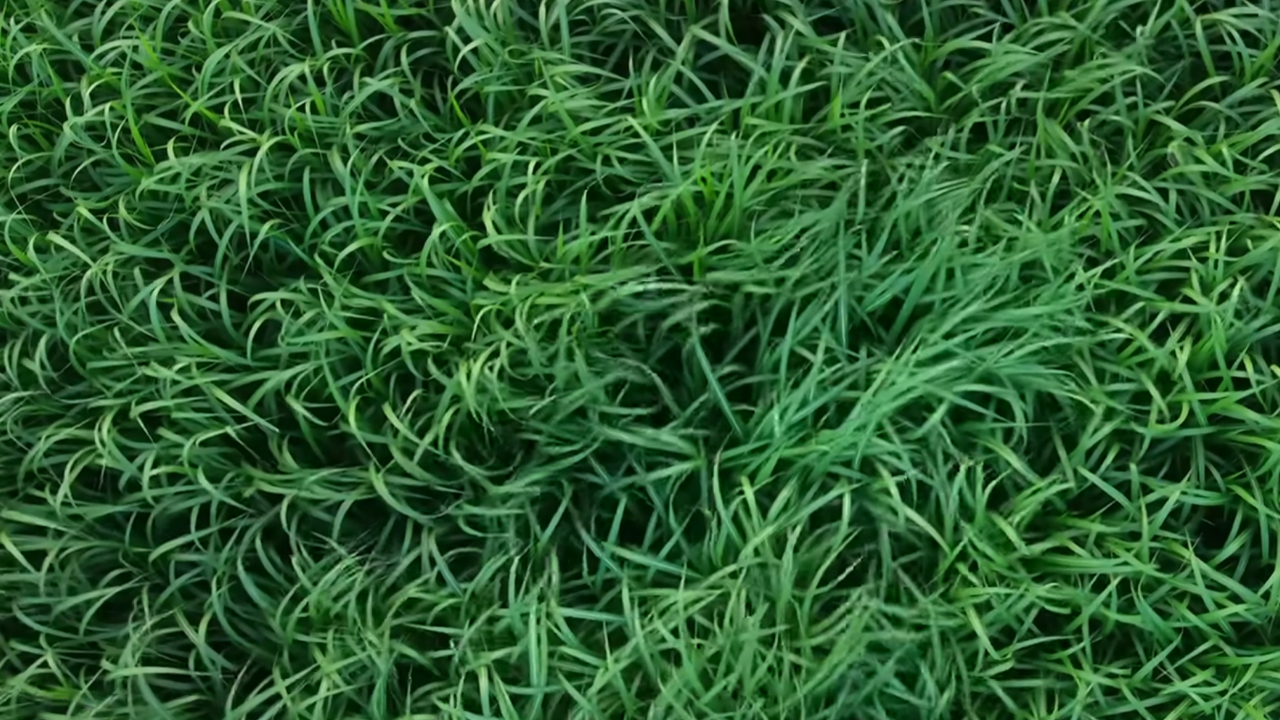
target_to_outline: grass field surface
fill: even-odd
[[[1269,0],[454,0],[0,0],[0,716],[8,720],[1262,720],[1280,713],[1280,6]]]

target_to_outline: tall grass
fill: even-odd
[[[1219,0],[454,0],[2,0],[0,17],[0,515],[0,716],[14,720],[649,720],[1264,719],[1280,707],[1280,131],[1280,5]]]

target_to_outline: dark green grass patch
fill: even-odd
[[[1271,3],[917,0],[892,2],[272,0],[0,1],[0,501],[0,715],[15,720],[623,720],[1261,719],[1280,706],[1280,257],[1280,9]]]

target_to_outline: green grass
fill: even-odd
[[[0,0],[0,666],[0,715],[7,720],[1200,720],[1265,720],[1280,711],[1280,5],[1268,0],[545,0]]]

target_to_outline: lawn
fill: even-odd
[[[0,664],[0,718],[36,720],[1266,720],[1280,712],[1280,6],[1271,0],[389,0],[0,0]]]

